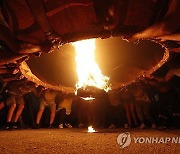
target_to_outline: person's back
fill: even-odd
[[[139,119],[141,124],[140,128],[144,129],[145,128],[146,128],[145,122],[147,121],[148,123],[152,125],[152,128],[156,128],[156,126],[153,117],[152,119],[152,115],[150,113],[151,105],[150,100],[148,96],[145,88],[143,84],[139,81],[135,83],[132,87],[132,89],[131,89],[136,101],[135,102],[136,109],[137,115]]]
[[[69,97],[66,98],[59,103],[59,104],[58,110],[65,109],[66,109],[66,113],[67,115],[71,113],[71,107],[73,100],[73,98]]]
[[[140,101],[149,102],[150,101],[145,89],[141,84],[137,84],[137,86],[136,84],[132,91],[133,94],[136,100],[136,101]]]
[[[10,82],[9,82],[6,87],[6,91],[7,90],[9,94],[17,95],[18,96],[22,96],[22,91],[21,93],[20,87],[21,87],[23,83],[22,80],[15,80]]]
[[[55,102],[55,99],[57,95],[57,93],[53,90],[47,89],[49,90],[44,91],[43,98],[45,101],[50,102]]]

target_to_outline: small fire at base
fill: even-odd
[[[88,132],[91,133],[97,132],[95,131],[97,130],[93,130],[95,129],[91,126],[88,127]]]

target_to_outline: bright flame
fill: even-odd
[[[93,100],[96,98],[90,97],[80,97],[83,99],[87,101],[90,100],[88,101]]]
[[[88,128],[88,132],[92,133],[95,132],[96,132],[92,126],[89,126]]]
[[[103,75],[99,67],[95,61],[94,59],[95,43],[95,39],[91,39],[87,40],[79,41],[72,44],[74,45],[76,52],[76,64],[77,64],[76,68],[78,76],[78,84],[77,82],[76,87],[77,89],[81,88],[85,88],[87,86],[94,86],[100,89],[104,89],[106,91],[110,90],[110,88],[108,84],[109,78],[109,77]]]

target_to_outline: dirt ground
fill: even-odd
[[[51,154],[58,153],[82,153],[80,154],[95,153],[100,154],[129,153],[133,154],[134,153],[141,154],[139,153],[151,154],[155,153],[159,154],[163,153],[164,154],[180,154],[180,130],[166,130],[162,131],[156,130],[125,129],[102,129],[95,133],[87,133],[87,129],[81,129],[73,128],[71,129],[41,129],[37,130],[29,129],[22,130],[4,131],[0,131],[0,154],[4,154],[15,153],[19,154],[24,153],[30,154],[37,153],[35,154],[53,153]],[[135,137],[179,137],[179,143],[170,143],[172,142],[158,144],[144,143],[142,144],[131,141],[130,145],[124,148],[120,148],[120,147],[117,143],[117,139],[118,135],[125,132],[129,132],[132,140],[134,136]]]

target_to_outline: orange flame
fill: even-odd
[[[96,87],[100,89],[104,89],[106,91],[110,90],[110,86],[108,85],[109,77],[103,75],[98,65],[95,61],[94,59],[95,43],[95,39],[91,39],[87,40],[84,40],[72,43],[75,48],[76,54],[76,69],[78,76],[78,84],[77,82],[76,87],[77,89],[81,88],[85,88],[87,86],[92,86]]]

